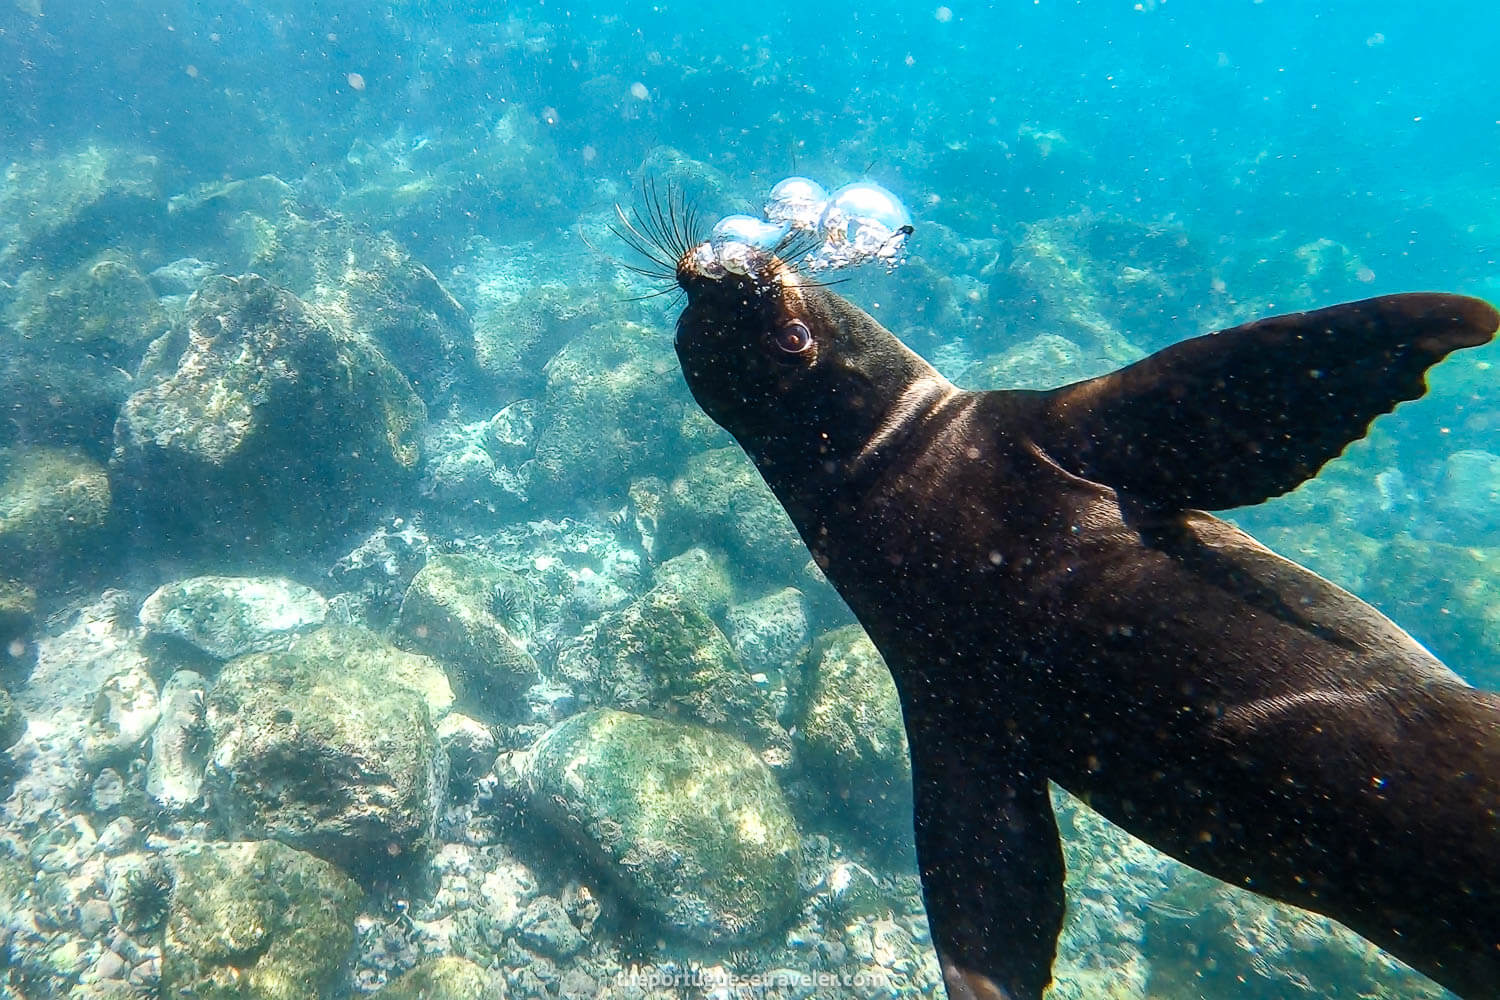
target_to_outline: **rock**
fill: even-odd
[[[333,626],[300,637],[288,649],[245,656],[227,663],[208,694],[208,718],[214,744],[204,787],[212,807],[236,837],[270,837],[316,854],[361,877],[388,868],[397,860],[418,856],[430,848],[447,781],[447,759],[437,741],[431,719],[452,701],[445,681],[428,658],[398,651],[362,629]]]
[[[790,764],[790,739],[777,722],[770,693],[755,682],[735,657],[726,637],[698,604],[675,589],[658,586],[622,610],[608,614],[584,632],[584,643],[561,651],[555,672],[591,704],[662,718],[681,718],[733,733],[754,746],[773,767]]]
[[[74,360],[92,357],[112,365],[134,368],[150,342],[165,333],[168,322],[156,294],[127,253],[111,249],[58,275],[37,267],[19,276],[13,298],[4,315],[21,339],[38,357]]]
[[[968,368],[963,374],[961,384],[995,389],[1048,389],[1104,374],[1114,368],[1106,359],[1089,356],[1075,343],[1055,334],[1043,334]]]
[[[529,498],[530,466],[523,462],[508,466],[496,456],[494,431],[496,419],[465,423],[456,419],[439,422],[430,427],[423,441],[424,462],[420,487],[424,495],[452,508],[477,507],[491,513],[501,507],[516,508],[525,505]]]
[[[330,1000],[336,995],[344,965],[354,942],[353,921],[363,901],[359,887],[329,864],[277,842],[194,845],[171,853],[175,882],[162,948],[161,995],[198,997],[204,1000]]]
[[[657,476],[642,476],[631,481],[628,491],[629,502],[628,509],[636,536],[639,538],[641,549],[648,559],[655,561],[663,554],[659,549],[657,542],[664,516],[668,508],[669,486]]]
[[[155,269],[147,276],[151,286],[159,296],[187,296],[192,294],[207,277],[218,272],[218,265],[193,257],[183,257]]]
[[[84,759],[93,767],[127,758],[139,748],[158,721],[160,711],[157,685],[142,664],[137,663],[108,677],[95,698],[83,744]]]
[[[654,576],[657,586],[670,587],[696,602],[711,616],[719,617],[725,614],[733,597],[733,589],[724,558],[697,546],[667,560],[657,567]]]
[[[505,992],[501,978],[467,959],[452,955],[448,955],[425,960],[372,995],[371,1000],[504,1000]]]
[[[52,268],[65,267],[123,239],[140,240],[156,229],[165,215],[166,206],[158,187],[159,166],[156,158],[105,146],[91,145],[77,151],[47,159],[23,160],[10,164],[0,188],[0,271],[17,271],[41,262]]]
[[[563,347],[599,323],[601,314],[613,311],[616,304],[603,300],[598,289],[581,288],[576,280],[549,279],[512,282],[504,291],[486,288],[485,302],[476,312],[476,351],[478,364],[506,393],[531,395],[545,384],[547,362]]]
[[[162,689],[160,718],[152,733],[151,752],[146,771],[146,792],[160,807],[171,812],[181,811],[197,803],[200,797],[210,745],[210,731],[207,723],[206,680],[192,670],[179,670],[172,675]]]
[[[802,594],[794,588],[787,587],[755,600],[735,606],[728,611],[727,619],[731,644],[737,657],[746,669],[753,674],[771,674],[783,676],[795,686],[795,673],[808,649],[808,614]]]
[[[301,297],[344,336],[370,344],[392,362],[428,406],[448,402],[456,386],[474,376],[474,333],[468,314],[426,266],[415,259],[391,236],[336,215],[313,219],[285,210],[262,220],[251,232],[245,270],[259,274]]]
[[[832,802],[850,817],[859,831],[873,833],[881,846],[908,846],[912,837],[912,776],[900,700],[890,673],[875,646],[859,626],[851,625],[829,632],[820,639],[811,657],[797,736],[807,770],[829,792]]]
[[[222,660],[286,645],[296,633],[322,625],[326,614],[327,603],[316,591],[288,579],[276,577],[201,576],[178,580],[161,586],[147,598],[139,614],[140,625],[150,632],[187,642],[212,657]]]
[[[104,468],[80,455],[48,448],[0,449],[0,577],[43,584],[58,580],[68,568],[82,561],[98,558],[99,552],[90,549],[110,520],[112,494]]]
[[[467,716],[455,712],[447,715],[438,723],[436,731],[438,740],[448,757],[450,780],[470,785],[489,772],[497,759],[498,745],[495,735],[489,727]]]
[[[0,324],[0,354],[9,360],[0,373],[0,396],[6,408],[0,415],[0,442],[10,439],[79,448],[91,457],[106,458],[118,409],[130,392],[131,376],[150,342],[167,331],[169,320],[154,292],[127,254],[113,249],[57,275],[44,267],[31,268],[20,277],[4,316],[9,325]]]
[[[522,944],[551,958],[568,959],[580,952],[586,944],[584,937],[574,926],[558,900],[551,896],[541,896],[530,903],[522,914],[518,929],[518,937]]]
[[[624,493],[632,477],[659,469],[664,456],[674,454],[681,412],[690,404],[677,373],[669,342],[656,331],[627,321],[600,324],[566,345],[546,366],[547,383],[541,412],[549,418],[539,432],[536,448],[533,500],[574,506],[578,498]]]
[[[750,940],[773,931],[797,909],[801,843],[792,817],[772,775],[749,748],[728,736],[703,729],[605,709],[576,715],[545,735],[531,751],[514,756],[512,763],[530,809],[551,822],[618,883],[634,905],[654,916],[663,932],[710,944]]]
[[[24,715],[5,690],[0,689],[0,751],[7,750],[20,740],[26,731],[27,723]]]
[[[451,554],[434,557],[413,579],[404,597],[396,626],[402,643],[444,663],[462,702],[482,719],[505,714],[514,700],[539,678],[535,660],[516,640],[534,629],[531,588],[523,578],[486,557]]]
[[[339,334],[303,301],[255,275],[208,278],[188,303],[186,335],[159,340],[142,371],[142,386],[127,399],[118,421],[112,465],[138,518],[165,538],[186,542],[203,536],[238,551],[248,543],[300,554],[324,532],[346,523],[349,515],[413,476],[419,457],[418,441],[426,410],[404,377],[368,342]]]
[[[343,592],[336,595],[330,603],[330,620],[346,620],[351,623],[385,627],[394,619],[409,583],[430,557],[433,547],[430,539],[420,525],[398,516],[387,519],[344,555],[337,559],[327,573],[331,586]]]
[[[672,516],[678,536],[690,539],[712,538],[725,540],[735,564],[767,582],[781,584],[796,579],[810,557],[791,521],[744,453],[737,446],[699,453],[689,458],[677,479],[671,485]]]
[[[539,407],[535,400],[521,399],[501,409],[486,424],[484,446],[497,464],[518,466],[531,458],[535,451],[536,427]]]

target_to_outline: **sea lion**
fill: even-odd
[[[1179,343],[1112,374],[1049,391],[961,391],[868,315],[770,251],[728,269],[660,212],[645,228],[686,296],[674,344],[695,401],[739,441],[791,517],[808,548],[883,653],[900,693],[913,758],[916,843],[928,912],[950,996],[1036,1000],[1048,984],[1063,912],[1063,861],[1047,789],[1049,778],[1153,846],[1217,878],[1333,917],[1460,995],[1500,997],[1500,696],[1470,687],[1376,609],[1205,512],[1252,504],[1293,489],[1365,432],[1374,418],[1425,392],[1425,370],[1455,350],[1489,342],[1500,317],[1486,302],[1447,294],[1400,294],[1263,320]]]

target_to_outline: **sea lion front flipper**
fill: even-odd
[[[916,846],[932,937],[942,966],[950,1000],[1039,1000],[1048,983],[1064,911],[1063,856],[1045,779],[1038,774],[1009,769],[997,755],[955,749],[950,734],[909,724],[913,758]]]
[[[1449,294],[1419,293],[1387,296],[1265,319],[1179,343],[1114,373],[1061,388],[1043,396],[1044,413],[1034,437],[1065,469],[1109,486],[1151,510],[1220,510],[1257,503],[1295,488],[1364,434],[1375,417],[1425,393],[1425,370],[1456,350],[1489,342],[1500,323],[1500,313],[1482,300]]]

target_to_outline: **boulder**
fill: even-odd
[[[773,932],[794,913],[799,902],[800,838],[775,778],[751,749],[733,738],[706,729],[602,709],[572,717],[545,735],[532,749],[509,759],[513,777],[530,808],[556,827],[617,883],[633,904],[656,919],[662,933],[711,944],[745,941]]]
[[[116,429],[112,469],[138,519],[166,538],[187,542],[205,535],[227,548],[269,548],[301,554],[309,544],[415,475],[425,408],[407,381],[370,342],[339,333],[302,300],[258,276],[208,278],[188,302],[186,334],[158,340],[142,370],[141,385],[124,404]]]
[[[743,666],[753,674],[775,675],[795,686],[797,671],[808,649],[809,627],[806,603],[800,591],[791,587],[786,587],[759,598],[730,608],[727,617],[731,646]]]
[[[625,608],[608,614],[584,632],[582,643],[561,651],[555,672],[588,703],[657,717],[689,720],[734,734],[754,746],[773,767],[790,765],[791,741],[777,720],[770,686],[757,683],[735,656],[727,638],[697,602],[674,588],[657,586]]]
[[[95,698],[83,741],[84,760],[92,767],[97,768],[129,758],[139,749],[156,725],[160,714],[159,696],[156,684],[142,661],[109,676],[104,682]]]
[[[166,215],[166,203],[159,192],[160,165],[155,157],[101,145],[91,145],[55,157],[20,160],[10,165],[0,186],[0,272],[17,272],[40,263],[53,268],[66,267],[125,238],[139,239],[155,230]]]
[[[360,887],[327,862],[273,841],[225,844],[198,844],[172,851],[173,888],[162,948],[161,989],[162,996],[191,996],[207,1000],[328,1000],[337,996],[345,963],[354,944],[354,920],[364,900]]]
[[[93,461],[72,452],[40,447],[32,448],[0,449],[0,580],[11,579],[36,584],[57,582],[70,567],[98,558],[98,551],[90,546],[98,541],[111,516],[112,492],[104,469]]]
[[[4,317],[9,327],[0,323],[0,355],[11,361],[0,370],[0,398],[5,401],[0,417],[0,442],[11,439],[73,447],[100,459],[107,457],[117,413],[130,391],[131,378],[149,343],[167,331],[170,322],[150,285],[126,252],[111,250],[58,274],[45,267],[33,267],[20,276]]]
[[[503,1000],[505,993],[503,982],[497,975],[469,960],[455,955],[426,959],[372,995],[371,1000]]]
[[[752,464],[737,446],[701,452],[688,459],[679,475],[671,484],[670,496],[674,538],[686,540],[722,539],[735,563],[766,582],[783,584],[797,580],[810,557],[792,522]]]
[[[314,589],[280,577],[201,576],[177,580],[161,586],[146,599],[139,613],[139,622],[148,632],[186,642],[214,658],[223,660],[284,645],[297,633],[323,624],[328,604]]]
[[[877,844],[893,846],[910,844],[912,833],[912,774],[901,706],[895,684],[878,650],[859,626],[851,625],[829,632],[819,640],[811,656],[796,738],[808,773],[828,791],[831,803],[862,832],[874,834]]]
[[[207,723],[206,680],[194,671],[184,669],[176,671],[163,687],[160,697],[160,717],[151,735],[151,750],[146,769],[146,792],[157,805],[170,812],[186,810],[199,802],[210,745],[210,731]]]
[[[329,626],[300,638],[287,649],[249,655],[227,663],[207,695],[207,716],[213,743],[205,786],[211,806],[235,837],[275,839],[318,855],[363,878],[430,849],[447,782],[447,756],[439,745],[432,720],[452,703],[445,679],[428,658],[397,650],[360,628]]]
[[[396,626],[400,643],[443,662],[465,707],[486,719],[506,714],[518,696],[539,679],[536,662],[519,641],[535,630],[532,588],[523,578],[493,560],[480,556],[452,554],[434,556],[412,581],[404,597]]]
[[[533,501],[575,504],[579,496],[624,495],[633,476],[659,471],[676,447],[681,413],[690,404],[679,376],[669,340],[658,331],[627,322],[611,322],[597,325],[562,348],[547,365],[544,400],[540,412],[545,416],[536,442]]]

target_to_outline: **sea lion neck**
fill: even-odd
[[[779,495],[806,492],[809,485],[861,479],[922,420],[959,391],[866,312],[772,258],[746,274],[698,268],[691,256],[679,264],[679,280],[690,299],[678,322],[676,348],[689,389],[706,413],[735,437]]]

